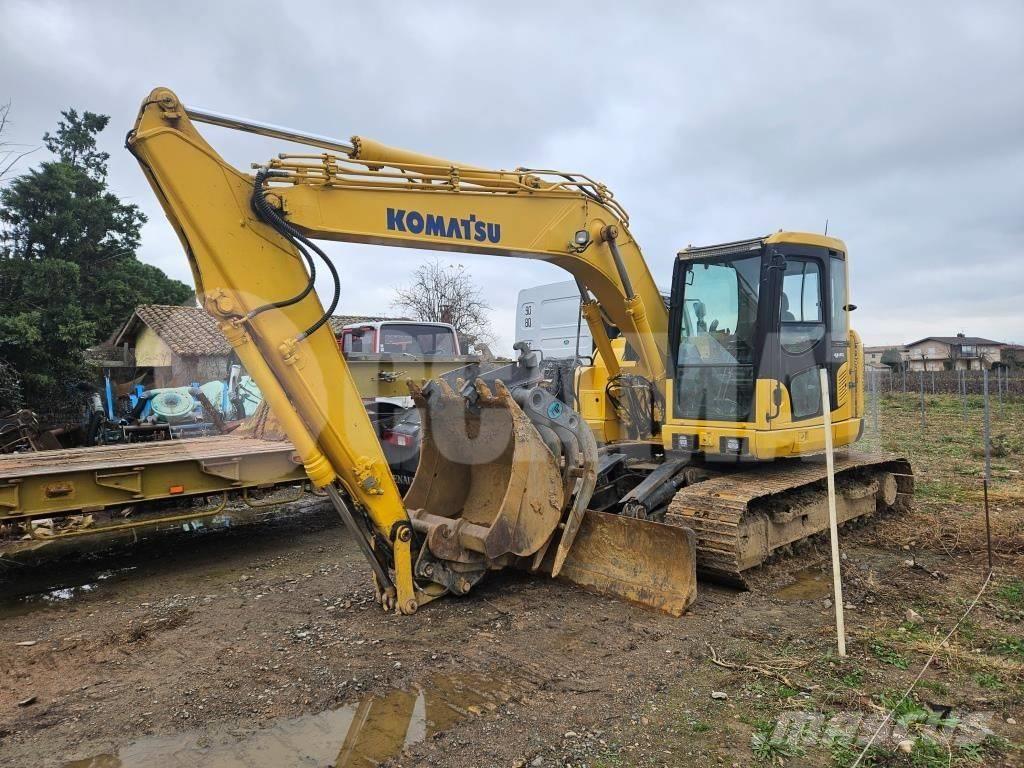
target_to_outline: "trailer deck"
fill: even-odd
[[[95,512],[166,499],[246,491],[301,483],[307,478],[291,444],[232,435],[0,455],[0,523]]]

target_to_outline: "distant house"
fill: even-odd
[[[87,357],[98,367],[105,369],[117,383],[141,384],[146,388],[182,386],[227,378],[231,365],[239,363],[230,345],[221,333],[216,321],[200,306],[140,305],[107,343],[87,350]],[[387,319],[374,316],[331,316],[329,323],[336,336],[345,324]]]
[[[865,366],[868,368],[881,369],[887,369],[890,367],[887,362],[895,355],[899,355],[904,365],[909,360],[909,353],[906,347],[889,345],[890,346],[865,346],[864,351]],[[887,356],[886,353],[890,351],[894,353]],[[883,361],[883,357],[886,357],[886,361]]]
[[[226,377],[231,364],[238,362],[231,347],[221,333],[215,320],[199,306],[139,305],[113,339],[113,346],[126,351],[126,362],[135,372],[132,378],[145,375],[147,387],[183,386],[195,382],[203,382]]]
[[[911,371],[971,370],[989,369],[1001,365],[1001,350],[1008,345],[994,340],[970,336],[961,333],[951,337],[943,336],[926,337],[907,345],[909,355],[908,366]]]

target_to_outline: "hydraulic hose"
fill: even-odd
[[[263,305],[249,312],[247,320],[269,309],[278,309],[292,305],[304,299],[314,288],[316,275],[315,264],[307,249],[314,251],[326,264],[332,277],[334,287],[332,301],[328,308],[315,323],[298,336],[296,340],[301,340],[309,336],[323,326],[334,313],[340,298],[340,278],[333,263],[319,247],[287,222],[273,206],[266,200],[264,188],[265,181],[273,173],[268,169],[260,169],[256,175],[253,194],[251,200],[251,207],[256,216],[284,237],[300,252],[307,264],[309,273],[307,282],[302,291],[288,299]]]
[[[264,188],[265,181],[269,173],[269,169],[260,169],[256,175],[253,194],[250,203],[254,214],[262,221],[268,224],[297,247],[306,262],[309,273],[307,283],[301,292],[290,298],[282,301],[272,302],[259,306],[248,313],[247,317],[251,318],[270,309],[278,309],[292,305],[302,300],[312,291],[315,283],[315,263],[306,250],[296,243],[293,234],[298,234],[277,212],[266,200]]]

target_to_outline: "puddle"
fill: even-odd
[[[503,685],[487,678],[466,675],[451,677],[436,677],[409,690],[395,690],[383,696],[370,696],[356,703],[316,714],[280,720],[239,740],[226,733],[220,736],[202,731],[191,731],[168,737],[147,737],[123,746],[115,753],[106,753],[64,764],[64,768],[140,768],[156,765],[167,768],[308,768],[332,766],[338,768],[373,766],[400,753],[406,747],[421,741],[462,721],[498,706],[513,694],[510,685]]]
[[[84,571],[75,575],[65,575],[58,583],[48,582],[22,582],[18,593],[0,597],[0,620],[22,616],[37,610],[71,604],[98,590],[106,583],[115,583],[127,577],[137,567],[129,566],[121,568],[101,571]]]
[[[793,574],[794,582],[778,590],[773,594],[776,598],[786,601],[798,601],[824,599],[831,596],[832,588],[830,574],[823,572],[819,566],[813,566],[801,570]]]

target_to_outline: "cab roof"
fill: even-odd
[[[721,255],[760,250],[766,245],[785,243],[818,246],[841,252],[845,254],[847,250],[844,242],[836,238],[814,233],[779,230],[772,234],[760,237],[705,246],[689,246],[678,252],[678,259],[683,260],[701,259]]]

